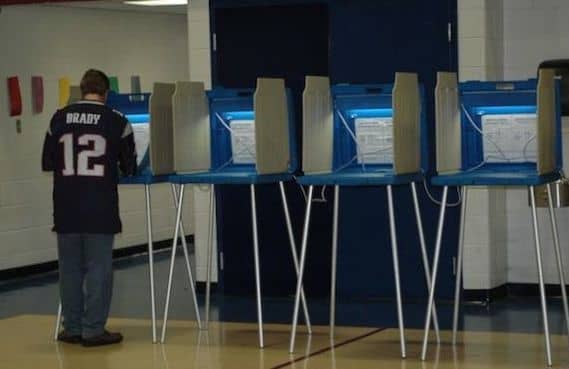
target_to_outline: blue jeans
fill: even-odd
[[[68,334],[81,336],[86,339],[103,334],[108,316],[111,301],[113,284],[112,254],[114,235],[110,234],[58,234],[59,271],[60,277],[60,293],[62,305],[65,329]]]

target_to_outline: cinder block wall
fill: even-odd
[[[41,172],[40,164],[43,139],[50,119],[58,104],[58,77],[67,76],[76,84],[85,70],[91,67],[99,68],[118,77],[122,91],[130,92],[130,75],[141,75],[143,90],[150,91],[153,81],[173,81],[188,78],[187,25],[185,14],[175,15],[32,5],[3,7],[0,13],[0,43],[3,47],[0,63],[0,80],[3,84],[0,95],[0,270],[54,260],[57,256],[55,238],[52,232],[51,176]],[[120,187],[120,201],[124,231],[117,239],[116,248],[146,243],[146,227],[144,189],[140,187]],[[152,187],[155,240],[171,238],[175,216],[169,185]],[[19,76],[23,99],[22,134],[16,133],[16,119],[8,116],[8,100],[5,82],[9,76]],[[45,103],[44,112],[36,115],[32,114],[31,79],[33,75],[44,76]],[[187,233],[193,233],[192,201],[187,201],[185,209],[185,224]]]

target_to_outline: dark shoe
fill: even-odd
[[[92,347],[108,345],[116,344],[120,343],[123,339],[122,334],[118,333],[112,333],[105,330],[104,333],[98,336],[87,338],[82,338],[82,345],[85,347]]]
[[[62,332],[58,334],[57,339],[58,341],[67,343],[72,344],[78,344],[82,343],[82,339],[81,335],[74,335],[70,334],[65,331],[62,331]]]

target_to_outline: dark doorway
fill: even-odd
[[[327,4],[231,7],[215,8],[215,3],[212,10],[216,49],[214,53],[214,85],[230,88],[254,88],[258,77],[273,77],[284,78],[293,96],[297,138],[301,148],[302,95],[305,75],[328,75],[329,17]],[[218,186],[218,235],[224,259],[223,284],[224,293],[232,295],[253,295],[254,288],[253,249],[250,199],[248,186]],[[264,296],[286,296],[294,293],[295,277],[280,196],[276,185],[257,186],[257,196],[262,288]],[[315,266],[311,261],[310,270],[316,269],[321,272],[307,274],[307,291],[313,295],[322,295],[322,285],[328,283],[328,273],[330,261],[329,242],[313,245],[311,253],[322,253],[321,260]],[[304,202],[300,188],[291,182],[286,187],[297,244],[300,239]],[[327,215],[315,213],[315,219],[327,219]],[[322,228],[325,232],[330,229],[330,220]]]
[[[216,49],[213,56],[213,78],[215,86],[234,87],[254,87],[258,76],[283,77],[294,95],[297,135],[300,135],[302,111],[301,97],[305,75],[329,75],[333,83],[392,83],[395,71],[417,72],[424,87],[429,130],[430,166],[432,171],[435,162],[434,135],[434,92],[436,71],[457,71],[456,22],[456,0],[429,2],[421,0],[331,0],[318,2],[311,0],[212,0],[212,25]],[[381,188],[342,189],[340,214],[338,273],[338,298],[390,298],[394,296],[394,288],[385,189]],[[220,186],[218,194],[219,243],[224,255],[225,267],[222,276],[225,294],[254,295],[254,281],[249,188],[236,186]],[[293,292],[294,276],[279,194],[276,186],[259,186],[258,195],[262,282],[263,294],[267,296],[288,296]],[[406,185],[394,190],[403,292],[406,301],[416,298],[423,299],[427,293],[425,285],[410,191]],[[330,274],[331,202],[313,206],[305,291],[311,297],[328,296]],[[458,209],[453,207],[448,212],[441,257],[438,291],[441,297],[453,296],[453,263],[458,235]],[[418,187],[428,249],[433,249],[439,207],[430,201],[420,183]],[[305,203],[297,185],[287,184],[296,238],[299,245]],[[440,192],[431,188],[435,198],[440,198]],[[455,200],[452,191],[448,201]],[[330,199],[333,192],[329,189],[327,194]]]
[[[330,73],[333,84],[344,83],[392,83],[396,72],[416,72],[425,90],[425,104],[429,129],[429,164],[431,172],[435,166],[434,92],[437,71],[457,71],[456,40],[456,0],[433,1],[413,0],[332,0],[330,9],[331,23]],[[363,298],[393,298],[395,294],[387,208],[387,197],[385,188],[344,188],[341,196],[338,262],[338,297]],[[408,185],[394,188],[394,197],[399,249],[399,259],[403,297],[408,301],[427,298],[427,290],[424,280],[411,192]],[[437,291],[441,297],[451,297],[454,289],[453,263],[458,235],[458,208],[450,208],[447,213],[441,258]],[[439,207],[427,197],[422,184],[417,184],[427,245],[433,251]],[[449,191],[449,202],[455,202],[457,192]],[[431,188],[434,198],[441,199],[440,190]]]

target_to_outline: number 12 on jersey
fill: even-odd
[[[77,146],[80,148],[77,153],[77,173],[75,170],[75,158],[74,137],[71,132],[62,136],[59,141],[63,145],[64,167],[62,171],[62,176],[80,176],[103,177],[105,173],[105,167],[102,163],[89,166],[89,159],[103,156],[106,152],[106,140],[103,136],[96,134],[84,134],[77,137]]]

